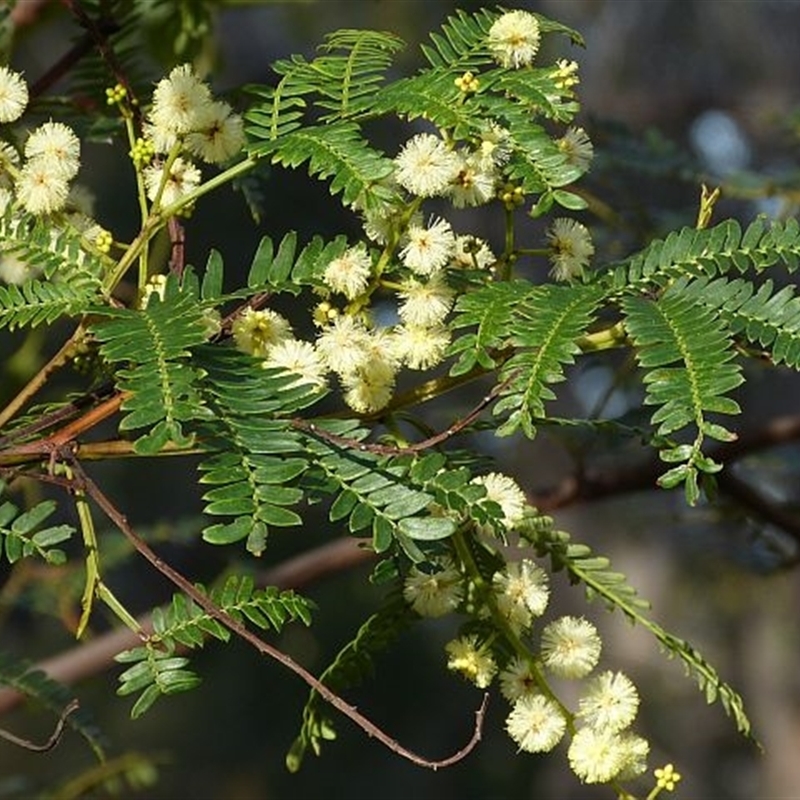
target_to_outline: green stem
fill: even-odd
[[[138,163],[134,160],[134,171],[137,187],[137,198],[139,206],[141,222],[143,226],[149,216],[143,172]],[[125,123],[126,132],[131,154],[135,153],[136,139],[136,134],[133,124],[133,115],[129,112],[123,111],[123,116]]]
[[[92,516],[85,494],[82,490],[75,490],[75,503],[80,525],[85,551],[86,574],[83,594],[81,600],[82,613],[76,631],[76,638],[81,639],[90,618],[94,599],[100,579],[100,570],[97,540]],[[71,469],[67,468],[67,476],[71,481],[74,477]]]
[[[179,139],[173,146],[168,154],[161,168],[162,172],[160,182],[152,202],[151,213],[155,214],[160,210],[162,197],[168,182],[170,178],[171,168],[180,154],[182,147],[182,143]],[[186,199],[182,197],[181,200]]]
[[[514,251],[514,211],[506,208],[505,213],[504,250],[502,255],[499,260],[502,265],[502,269],[500,275],[501,280],[507,281],[511,279],[513,271]]]
[[[238,177],[256,166],[258,160],[252,156],[248,157],[210,179],[182,197],[174,203],[161,209],[156,215],[163,225],[169,217],[175,216],[183,209],[193,204],[196,200],[220,186]]]
[[[98,597],[128,628],[138,635],[143,635],[142,627],[101,579],[99,548],[93,519],[85,492],[81,489],[75,489],[75,502],[86,554],[86,578],[81,603],[82,611],[76,632],[76,638],[80,639],[85,631],[91,616],[94,598]],[[67,467],[67,476],[71,481],[74,477],[72,471]]]
[[[144,640],[147,637],[141,625],[136,619],[124,606],[102,580],[99,580],[97,584],[97,596],[109,607],[116,617],[138,636]]]
[[[150,214],[145,221],[140,232],[122,257],[111,275],[106,279],[105,286],[110,292],[116,286],[137,258],[147,250],[149,242],[167,222],[169,218],[175,216],[186,207],[190,207],[197,199],[252,169],[258,163],[255,158],[249,157],[210,179],[168,206],[155,210],[155,200]]]
[[[493,588],[482,576],[462,530],[457,530],[452,539],[457,554],[477,590],[478,596],[482,598],[491,614],[493,623],[513,649],[515,653],[529,664],[534,679],[540,691],[556,705],[566,721],[568,730],[572,736],[575,732],[574,716],[555,694],[547,682],[540,662],[523,643],[506,618],[499,610]]]

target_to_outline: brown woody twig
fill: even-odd
[[[0,738],[27,750],[35,752],[47,752],[53,749],[59,742],[62,736],[67,717],[80,707],[77,699],[73,699],[62,711],[55,728],[48,740],[43,744],[37,744],[0,728]]]
[[[135,532],[122,514],[85,472],[80,464],[67,449],[63,448],[59,456],[69,463],[75,477],[71,482],[72,489],[84,492],[90,497],[147,561],[207,613],[261,653],[275,660],[300,677],[323,698],[350,719],[370,736],[375,738],[395,753],[417,765],[434,770],[455,764],[469,754],[480,741],[488,698],[486,693],[477,712],[473,734],[467,744],[451,756],[437,760],[426,759],[403,746],[339,696],[289,656],[260,639],[243,624],[218,607],[188,580],[160,558]]]

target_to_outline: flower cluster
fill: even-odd
[[[580,725],[572,736],[567,755],[572,771],[585,783],[604,783],[614,779],[627,780],[644,772],[649,748],[647,741],[628,730],[635,718],[639,704],[639,696],[631,680],[621,672],[606,671],[588,681],[575,713],[570,713],[552,697],[542,669],[557,678],[585,679],[599,662],[601,641],[595,627],[583,618],[565,616],[552,621],[541,631],[539,657],[529,660],[517,657],[509,661],[500,675],[501,691],[513,705],[506,722],[506,730],[522,751],[544,752],[555,747],[565,733],[568,721]]]
[[[44,123],[28,134],[21,156],[13,146],[5,142],[0,143],[0,171],[2,178],[3,204],[7,205],[13,197],[24,210],[35,215],[46,215],[64,209],[70,190],[70,182],[78,172],[80,165],[80,142],[71,128],[65,124],[51,121]],[[18,120],[26,109],[29,98],[28,87],[21,75],[5,67],[0,67],[0,123],[10,123]]]
[[[506,730],[521,752],[540,753],[552,751],[569,732],[568,761],[574,773],[585,783],[604,783],[614,780],[627,780],[644,773],[650,744],[630,730],[639,708],[639,695],[628,675],[608,670],[592,675],[600,660],[602,643],[596,627],[585,618],[569,615],[555,618],[541,628],[536,647],[534,623],[545,614],[551,596],[547,572],[530,558],[512,559],[508,553],[502,567],[478,579],[475,564],[460,560],[457,547],[451,556],[435,556],[428,564],[411,566],[403,584],[403,597],[420,616],[437,617],[458,611],[472,616],[461,635],[446,644],[447,667],[481,689],[488,687],[497,677],[501,693],[512,706],[506,718]],[[474,478],[472,483],[484,487],[485,497],[480,499],[498,522],[497,531],[505,535],[520,525],[528,509],[524,494],[513,479],[497,472]],[[574,711],[569,709],[558,698],[549,682],[558,680],[585,681]],[[476,532],[481,532],[493,538],[495,527],[476,524]]]
[[[505,665],[500,670],[491,635],[487,638],[468,632],[446,644],[447,666],[480,688],[487,688],[498,675],[501,693],[512,705],[506,720],[506,730],[521,751],[532,753],[548,752],[557,746],[569,729],[573,733],[567,754],[572,771],[585,783],[604,783],[615,779],[626,780],[641,774],[646,768],[649,743],[629,730],[639,707],[639,694],[630,679],[621,672],[605,671],[588,680],[574,712],[570,712],[555,696],[546,678],[587,679],[599,661],[602,643],[595,626],[583,618],[564,616],[551,621],[541,632],[539,651],[505,658]],[[528,559],[509,563],[491,580],[491,599],[487,599],[482,618],[495,613],[505,620],[515,638],[530,633],[531,622],[545,612],[549,595],[546,572]],[[451,558],[440,559],[430,573],[413,567],[405,582],[404,597],[423,616],[440,616],[461,608],[467,594],[466,579]]]
[[[396,165],[395,179],[400,186],[412,195],[422,198],[437,197],[448,197],[456,208],[484,205],[493,199],[500,176],[499,168],[505,163],[509,154],[507,139],[509,133],[497,125],[487,129],[473,147],[455,150],[437,135],[429,133],[417,134],[407,141],[395,159]]]
[[[322,272],[320,290],[327,298],[314,310],[314,321],[320,330],[313,346],[327,370],[337,376],[342,386],[345,402],[359,413],[373,413],[385,407],[392,398],[399,370],[403,367],[413,370],[425,370],[437,366],[444,358],[452,337],[445,323],[455,301],[456,293],[449,283],[448,274],[469,269],[487,270],[496,260],[484,240],[469,236],[457,236],[445,220],[433,219],[427,225],[416,220],[407,226],[397,253],[397,269],[403,277],[390,283],[382,280],[375,262],[376,258],[363,243],[347,249],[327,263]],[[376,325],[364,307],[375,289],[389,287],[395,292],[398,324],[382,326]],[[343,310],[336,307],[334,301],[339,297],[350,304]]]
[[[145,159],[149,152],[163,156],[145,168],[144,176],[148,199],[168,206],[176,202],[196,188],[200,181],[200,172],[190,159],[195,158],[210,164],[224,163],[240,152],[244,143],[243,121],[226,102],[214,98],[208,85],[199,79],[188,63],[176,67],[156,85],[151,106],[144,125],[145,143],[133,149],[132,156],[137,165],[146,163]]]
[[[370,203],[355,201],[351,207],[363,216],[363,241],[343,249],[318,268],[315,290],[322,297],[312,316],[318,333],[301,348],[317,382],[323,382],[322,374],[336,376],[344,402],[359,414],[376,414],[391,404],[401,370],[431,370],[444,362],[452,340],[447,321],[463,288],[495,279],[498,260],[486,242],[471,234],[458,233],[443,213],[425,218],[421,205],[430,198],[447,201],[453,209],[477,207],[499,200],[510,213],[525,202],[525,189],[514,171],[514,157],[528,157],[509,130],[490,118],[466,135],[454,138],[451,131],[435,130],[414,133],[396,152],[392,173],[380,181],[388,199]],[[147,131],[158,153],[166,153],[180,140],[191,150],[195,130],[207,116],[213,102],[208,89],[187,67],[178,67],[157,85]],[[500,14],[487,33],[486,46],[501,66],[512,70],[531,64],[539,48],[540,28],[538,17],[523,10]],[[594,249],[587,229],[579,223],[562,218],[548,232],[548,251],[555,280],[573,280],[587,266]],[[170,204],[196,186],[200,177],[183,154],[164,167],[160,162],[145,168],[145,181],[150,198],[161,196],[161,203]],[[592,144],[582,129],[573,128],[555,142],[569,165],[585,172],[592,157]],[[526,502],[521,492],[508,494],[488,476],[484,477],[488,500],[503,507],[500,535],[517,522]],[[481,89],[479,75],[467,71],[454,82],[468,104]],[[552,68],[554,93],[556,77],[567,91],[576,80],[577,65],[565,62]],[[235,341],[247,351],[258,354],[239,333]],[[392,294],[393,306],[387,311],[386,294]],[[291,358],[297,372],[310,373]]]

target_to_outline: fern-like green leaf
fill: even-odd
[[[492,283],[475,291],[461,295],[457,301],[452,326],[454,330],[475,327],[474,331],[462,335],[453,341],[447,355],[459,354],[459,358],[449,371],[451,375],[461,375],[479,366],[489,371],[497,365],[491,351],[506,343],[514,310],[517,304],[523,302],[535,288],[525,280]]]
[[[463,138],[478,134],[485,125],[485,118],[481,115],[479,107],[459,102],[461,92],[454,83],[454,76],[461,73],[443,69],[425,71],[418,75],[398,80],[385,87],[373,103],[372,110],[374,115],[396,114],[408,120],[423,118],[443,129],[452,130],[454,137]]]
[[[376,553],[383,553],[397,542],[412,560],[421,560],[424,556],[415,542],[443,539],[452,535],[456,527],[455,521],[449,517],[433,515],[428,510],[435,499],[432,493],[412,485],[408,477],[412,461],[405,457],[389,458],[379,456],[374,453],[341,447],[327,440],[320,434],[319,438],[309,434],[305,447],[312,456],[318,473],[317,483],[326,493],[337,495],[329,513],[331,521],[347,520],[348,530],[355,534],[370,528],[372,535],[372,546]],[[326,424],[324,429],[336,434],[342,428],[337,423]]]
[[[43,323],[51,323],[60,318],[79,316],[87,306],[98,299],[98,286],[97,282],[77,283],[55,283],[50,281],[30,280],[19,286],[14,284],[7,286],[0,286],[0,328],[7,327],[12,330],[18,327],[34,327]]]
[[[263,630],[271,628],[279,633],[287,621],[301,621],[308,626],[311,621],[311,605],[309,601],[290,590],[281,592],[276,587],[256,588],[253,579],[247,575],[230,575],[221,587],[216,587],[208,594],[211,601],[237,621],[248,621]],[[153,642],[167,642],[178,643],[190,648],[202,646],[208,636],[228,642],[231,632],[217,620],[183,594],[174,594],[171,605],[153,610]]]
[[[800,367],[800,298],[796,295],[794,285],[787,285],[776,291],[771,280],[767,280],[758,288],[748,280],[740,278],[731,280],[722,276],[713,280],[702,277],[694,280],[682,279],[670,286],[668,293],[682,296],[711,310],[722,318],[733,335],[737,335],[769,351],[775,363],[783,363],[792,368]]]
[[[780,262],[792,273],[800,263],[800,225],[795,219],[766,223],[761,219],[756,219],[743,234],[736,220],[728,220],[708,229],[684,228],[650,244],[642,251],[612,267],[609,274],[598,273],[598,278],[618,290],[664,286],[672,279],[684,276],[704,276],[713,277],[734,270],[742,272],[752,269],[760,271]]]
[[[465,138],[480,131],[486,124],[479,105],[462,102],[463,96],[453,81],[467,71],[478,73],[486,66],[495,62],[487,47],[488,31],[498,14],[483,10],[472,15],[460,10],[447,19],[440,32],[431,33],[431,44],[422,44],[422,51],[431,66],[421,71],[418,75],[398,80],[386,86],[374,100],[371,112],[376,115],[397,114],[411,120],[421,116],[443,129],[449,129],[456,138]]]
[[[549,284],[533,288],[515,307],[511,324],[512,344],[519,350],[503,365],[499,380],[508,382],[493,410],[496,415],[510,410],[509,418],[498,428],[499,435],[508,435],[520,428],[529,438],[535,435],[534,418],[544,416],[544,401],[556,397],[547,385],[564,380],[563,366],[572,363],[579,350],[577,339],[584,334],[593,320],[595,310],[602,299],[602,293],[590,286],[569,287]]]
[[[330,186],[331,194],[343,193],[343,202],[348,205],[357,202],[363,208],[368,210],[378,204],[390,201],[394,198],[392,190],[380,184],[394,169],[394,163],[381,153],[368,145],[362,137],[360,129],[355,123],[343,121],[322,126],[304,127],[291,132],[276,140],[268,140],[251,147],[251,154],[262,157],[270,154],[273,162],[294,168],[308,161],[308,173],[323,180],[333,177]]]
[[[454,14],[448,17],[440,32],[435,32],[430,35],[431,44],[424,44],[420,47],[430,65],[435,68],[446,69],[456,74],[468,71],[479,72],[481,67],[495,62],[488,48],[488,32],[499,14],[488,10],[481,10],[474,14],[470,14],[460,9]]]
[[[415,616],[399,593],[387,599],[386,604],[360,627],[355,638],[344,647],[320,677],[320,681],[335,692],[359,684],[374,674],[374,655],[385,649],[411,624]],[[304,708],[301,729],[286,757],[287,768],[292,772],[297,772],[301,767],[303,758],[309,746],[316,755],[321,753],[322,742],[336,739],[336,732],[324,701],[316,691],[312,690]]]
[[[270,526],[285,527],[299,524],[303,521],[289,506],[297,504],[304,495],[294,483],[309,467],[301,435],[292,428],[286,416],[318,401],[324,392],[314,385],[298,382],[297,376],[256,367],[258,360],[234,350],[215,346],[206,346],[195,351],[196,363],[206,374],[206,399],[214,418],[202,427],[201,434],[208,450],[214,450],[218,441],[221,450],[200,463],[201,483],[213,486],[204,496],[207,515],[232,517],[232,521],[217,523],[204,529],[203,538],[210,543],[225,544],[246,540],[248,550],[259,556],[264,550]]]
[[[248,87],[249,91],[264,99],[250,110],[246,118],[253,124],[249,131],[256,139],[273,140],[300,126],[308,100],[318,109],[326,111],[317,119],[328,122],[370,111],[375,98],[379,91],[394,54],[405,46],[400,38],[390,33],[367,30],[342,29],[328,35],[318,49],[321,54],[309,62],[300,54],[275,62],[273,69],[281,78],[277,88],[256,85]],[[310,118],[308,122],[316,122],[317,118]]]
[[[122,696],[140,693],[131,711],[132,719],[141,716],[162,696],[191,690],[199,684],[201,678],[188,668],[189,659],[175,655],[177,645],[193,648],[202,646],[208,636],[227,642],[231,632],[215,618],[183,594],[175,594],[170,606],[153,610],[154,632],[145,645],[124,651],[114,658],[118,663],[132,664],[119,677],[120,685],[116,693]],[[300,621],[309,626],[311,603],[292,591],[280,591],[273,586],[257,590],[251,577],[231,575],[223,585],[212,590],[208,597],[216,606],[238,622],[246,620],[262,629],[271,628],[279,632],[287,621]]]
[[[511,140],[513,144],[512,154],[507,167],[507,173],[510,179],[517,182],[526,193],[551,193],[560,188],[571,184],[581,176],[582,170],[570,162],[566,154],[561,151],[545,130],[534,125],[527,119],[517,124],[510,120],[516,132]],[[521,109],[517,108],[512,113],[517,116],[523,116]]]
[[[137,439],[134,446],[138,453],[155,453],[171,441],[181,448],[191,446],[192,438],[184,434],[182,425],[189,421],[206,418],[210,415],[197,389],[200,374],[189,362],[190,348],[206,340],[208,333],[202,308],[190,293],[181,292],[176,282],[170,281],[163,301],[154,294],[144,310],[102,308],[95,311],[104,317],[90,326],[92,333],[101,343],[100,352],[108,362],[126,365],[117,372],[117,386],[128,395],[121,408],[129,413],[120,422],[120,431],[149,428],[149,432]]]
[[[609,569],[610,563],[608,559],[596,556],[588,546],[571,542],[569,534],[554,529],[552,519],[545,517],[529,519],[522,533],[531,543],[539,555],[550,559],[554,571],[566,570],[572,583],[583,583],[588,600],[598,598],[611,610],[619,610],[632,622],[639,624],[651,633],[670,655],[682,659],[688,673],[694,677],[709,703],[719,700],[725,711],[734,721],[739,732],[751,736],[751,724],[744,710],[744,704],[740,695],[723,681],[711,665],[688,643],[669,633],[645,614],[651,605],[640,597],[622,574]]]
[[[470,517],[481,525],[490,525],[499,531],[502,527],[503,512],[498,503],[486,500],[485,487],[472,482],[472,468],[480,464],[474,453],[463,454],[451,449],[446,456],[438,451],[409,459],[409,478],[426,491],[433,494],[438,507],[449,510],[459,519]],[[462,464],[466,457],[469,467]]]
[[[323,53],[309,64],[300,56],[294,56],[291,62],[280,62],[275,70],[282,74],[292,74],[294,80],[303,82],[320,97],[314,103],[320,108],[330,110],[331,114],[323,115],[321,119],[328,121],[368,111],[385,78],[385,73],[391,64],[393,55],[406,45],[400,38],[390,33],[367,30],[341,29],[326,36],[323,44],[318,49]]]
[[[267,286],[282,287],[289,283],[289,278],[294,260],[297,238],[295,232],[289,232],[282,240],[279,246],[277,255],[275,255],[273,241],[268,237],[263,237],[258,246],[249,270],[247,282],[249,288],[254,289],[260,286]]]
[[[200,684],[200,678],[192,671],[186,668],[189,663],[187,658],[174,655],[174,646],[160,649],[149,643],[147,645],[120,653],[114,659],[120,663],[133,663],[119,677],[120,685],[117,690],[118,696],[126,696],[141,692],[131,710],[131,718],[135,719],[143,715],[161,696],[175,694],[193,689]]]
[[[521,71],[496,70],[481,77],[487,88],[492,90],[491,94],[482,93],[477,96],[477,100],[490,115],[497,115],[511,124],[518,122],[522,123],[520,127],[514,126],[514,138],[523,138],[531,119],[544,117],[557,122],[570,122],[580,109],[576,100],[564,95],[564,90],[559,88],[558,67],[547,67]],[[486,103],[491,97],[491,104]]]
[[[4,253],[12,256],[24,265],[26,279],[19,285],[0,286],[0,327],[14,328],[52,322],[59,318],[77,316],[92,302],[98,301],[102,296],[101,276],[104,268],[102,261],[87,251],[78,232],[71,230],[54,230],[33,217],[25,215],[21,217],[9,210],[0,219],[0,239]]]
[[[662,460],[679,464],[660,477],[660,484],[668,489],[684,481],[688,501],[693,505],[698,498],[697,471],[712,473],[720,467],[702,454],[701,447],[705,436],[720,440],[730,440],[735,436],[722,426],[707,419],[707,414],[739,414],[739,404],[725,395],[742,382],[740,365],[731,363],[735,356],[730,336],[724,325],[712,311],[682,295],[666,294],[656,301],[638,297],[625,297],[622,304],[626,315],[625,326],[636,347],[636,356],[640,365],[647,370],[643,379],[647,387],[646,404],[659,406],[651,418],[660,436],[669,436],[691,425],[695,427],[695,438],[692,444],[670,446],[661,451]]]

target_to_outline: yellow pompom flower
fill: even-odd
[[[268,309],[258,310],[247,308],[236,320],[232,326],[232,334],[237,346],[241,351],[257,357],[265,358],[269,356],[272,347],[282,341],[291,338],[291,331],[289,322],[278,313]]]
[[[0,123],[6,123],[15,121],[21,116],[28,104],[29,94],[27,85],[20,73],[15,72],[4,66],[0,66]]]
[[[540,28],[537,18],[531,13],[520,10],[515,10],[504,14],[498,18],[490,28],[488,36],[488,47],[500,65],[507,68],[518,68],[530,64],[538,51],[540,39]]]

